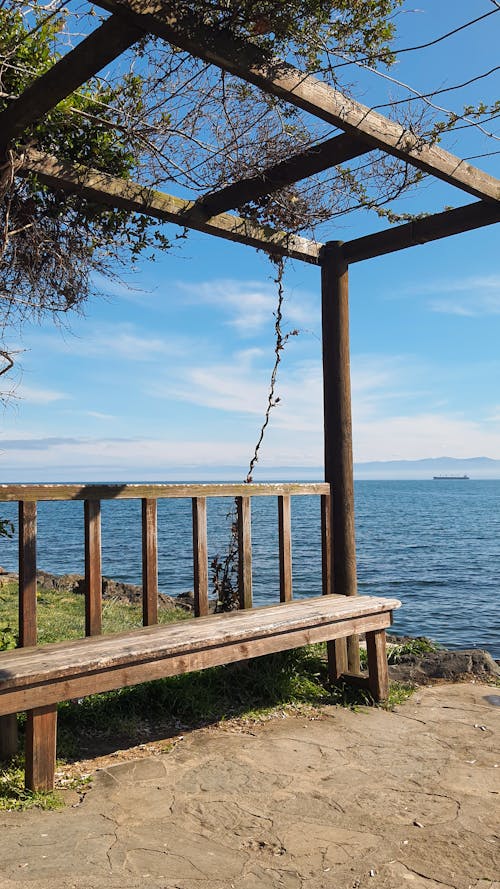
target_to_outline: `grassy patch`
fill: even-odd
[[[81,638],[85,635],[85,608],[84,597],[70,591],[58,590],[47,590],[40,588],[37,594],[37,610],[38,644],[46,644],[52,642]],[[103,634],[113,634],[137,628],[142,625],[142,606],[122,603],[111,598],[103,601]],[[18,630],[18,586],[14,582],[0,587],[0,650],[14,646]],[[189,613],[181,609],[172,610],[159,608],[159,622],[163,624],[189,617]]]
[[[0,771],[0,811],[21,811],[35,807],[47,810],[59,809],[64,803],[57,792],[46,793],[27,791],[24,786],[24,765],[22,757],[18,756]]]

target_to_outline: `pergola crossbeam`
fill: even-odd
[[[283,60],[268,60],[258,47],[246,41],[238,40],[230,33],[176,18],[175,4],[160,1],[145,6],[142,0],[96,0],[98,5],[201,59],[254,84],[265,92],[276,96],[349,133],[419,169],[484,200],[500,200],[500,181],[485,172],[435,145],[426,143],[421,137],[394,121],[370,109],[316,78],[297,69]]]
[[[23,164],[17,174],[22,176],[34,172],[42,182],[53,188],[80,195],[97,203],[147,215],[165,222],[170,222],[263,250],[273,255],[286,256],[318,265],[319,252],[322,245],[302,237],[268,229],[231,214],[220,214],[207,221],[188,220],[188,214],[193,205],[192,201],[184,200],[136,183],[127,181],[96,170],[77,165],[72,165],[40,152],[31,150],[26,153]]]
[[[414,220],[406,224],[348,241],[343,244],[342,253],[347,263],[353,263],[423,244],[496,223],[500,221],[500,204],[496,204],[479,201],[474,203]]]
[[[0,153],[4,152],[10,142],[20,136],[29,125],[40,119],[49,111],[132,45],[144,35],[143,29],[112,15],[72,50],[65,55],[51,68],[31,84],[19,98],[15,99],[9,107],[0,114]]]
[[[249,202],[254,201],[273,192],[347,161],[363,155],[373,149],[356,137],[346,134],[340,134],[320,144],[309,147],[287,159],[264,170],[258,175],[240,180],[212,193],[206,195],[197,200],[187,218],[208,219],[216,214],[240,207]]]

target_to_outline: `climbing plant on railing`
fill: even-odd
[[[254,470],[259,460],[260,452],[273,409],[279,405],[281,399],[276,393],[279,366],[282,360],[283,352],[290,338],[298,336],[299,332],[297,328],[284,332],[282,328],[285,293],[284,282],[285,261],[283,257],[269,257],[276,270],[275,282],[277,286],[277,302],[274,314],[275,322],[274,363],[271,371],[265,412],[245,479],[246,484],[252,484]],[[213,592],[217,599],[220,610],[225,611],[236,610],[239,606],[238,567],[239,550],[238,543],[238,526],[237,508],[236,501],[227,517],[230,522],[230,532],[225,554],[216,554],[211,563],[211,575]]]

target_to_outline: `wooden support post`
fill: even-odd
[[[101,555],[101,508],[99,500],[85,500],[84,509],[85,535],[85,588],[86,592],[85,615],[85,628],[86,636],[100,635],[102,628],[102,578]]]
[[[157,499],[145,498],[142,501],[142,578],[143,594],[142,598],[143,610],[143,626],[157,625],[158,621],[158,564],[157,541]]]
[[[332,523],[332,494],[321,496],[321,528],[322,550],[322,579],[323,595],[334,595],[334,549]],[[334,682],[343,674],[348,672],[346,638],[341,638],[327,642],[327,656],[329,681]]]
[[[55,772],[56,748],[57,705],[50,705],[29,711],[27,715],[26,734],[26,773],[25,782],[28,789],[35,791],[47,791],[53,789]]]
[[[348,280],[348,265],[343,255],[341,242],[329,242],[321,251],[320,258],[322,273],[322,319],[324,398],[325,474],[325,480],[332,485],[332,524],[334,547],[333,570],[333,585],[336,594],[354,596],[357,592],[354,508],[350,366]],[[350,636],[347,641],[347,659],[349,672],[356,674],[360,672],[359,643],[357,636]],[[335,664],[334,672],[344,672],[344,655],[340,645],[336,645]]]
[[[14,756],[17,752],[18,748],[18,739],[17,718],[16,714],[8,714],[0,717],[0,761],[7,760]]]
[[[241,609],[252,608],[252,554],[251,531],[251,501],[250,497],[236,497],[237,507],[238,547],[238,574],[239,604]]]
[[[208,591],[208,554],[207,531],[207,506],[205,497],[194,497],[192,501],[193,539],[193,563],[194,585],[194,606],[195,616],[205,616],[209,614]]]
[[[20,647],[35,646],[37,641],[36,607],[37,586],[36,575],[36,535],[37,503],[32,501],[19,501],[19,643]]]
[[[388,698],[389,684],[386,645],[386,631],[383,629],[366,633],[367,654],[368,660],[369,686],[371,693],[376,701],[384,701]]]
[[[291,499],[290,495],[278,496],[279,551],[280,581],[280,602],[287,602],[291,601],[293,597],[292,572],[292,552],[291,529]]]

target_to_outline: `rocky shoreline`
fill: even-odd
[[[495,661],[488,652],[479,649],[453,650],[440,649],[433,651],[425,651],[413,653],[401,653],[396,663],[390,665],[390,677],[394,680],[422,685],[438,681],[457,681],[461,679],[473,677],[481,681],[491,682],[500,679],[500,663]],[[142,601],[142,586],[131,584],[103,577],[102,582],[103,600],[110,600],[127,605],[140,605]],[[84,595],[84,576],[76,574],[55,575],[41,570],[37,572],[38,585],[43,589],[69,591],[79,595]],[[194,613],[194,594],[190,591],[173,596],[159,592],[159,607],[163,609],[173,609],[178,608],[190,613]],[[18,574],[0,568],[0,589],[5,583],[18,582]],[[413,641],[410,637],[389,634],[388,640],[391,645],[398,646]],[[215,613],[217,600],[210,600],[210,612]]]

